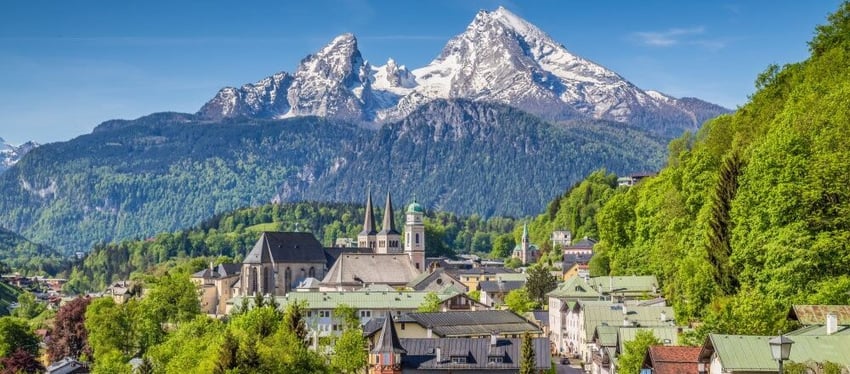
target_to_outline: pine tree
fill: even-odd
[[[298,339],[305,347],[308,343],[307,339],[308,331],[304,319],[304,304],[297,302],[288,304],[284,315],[284,324]]]
[[[536,359],[533,344],[533,340],[530,334],[526,332],[523,334],[521,342],[520,374],[534,374],[536,369]]]
[[[238,353],[239,349],[238,342],[230,331],[228,329],[225,333],[219,353],[219,357],[215,371],[216,374],[224,374],[229,370],[237,367],[238,363]]]
[[[729,259],[733,251],[730,244],[731,234],[731,204],[736,194],[738,186],[737,179],[743,166],[736,150],[723,159],[723,161],[711,204],[711,214],[709,218],[707,236],[707,256],[714,269],[713,275],[723,294],[728,295],[736,293],[739,286],[737,275],[732,268]]]

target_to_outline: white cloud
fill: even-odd
[[[662,31],[650,31],[634,32],[629,35],[629,39],[640,45],[652,47],[662,48],[678,46],[697,46],[712,51],[716,51],[724,48],[729,40],[706,38],[706,28],[703,26],[696,26],[687,28],[672,28]]]
[[[702,26],[696,26],[698,27],[684,28],[673,28],[663,31],[657,31],[635,32],[631,34],[633,40],[634,40],[641,44],[658,47],[667,47],[685,43],[692,37],[704,34],[706,29]]]

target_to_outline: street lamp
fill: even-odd
[[[771,349],[771,353],[774,359],[778,361],[779,365],[779,373],[782,374],[783,372],[783,361],[788,360],[790,354],[791,346],[794,342],[790,339],[782,335],[780,335],[768,341]]]

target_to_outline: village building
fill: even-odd
[[[263,232],[258,240],[243,261],[240,277],[233,287],[233,296],[249,296],[257,293],[264,295],[282,296],[293,290],[304,280],[309,277],[316,278],[324,278],[328,265],[328,260],[324,249],[312,233],[300,232]]]
[[[756,336],[734,335],[710,334],[700,352],[699,359],[704,371],[708,374],[743,374],[769,372],[777,372],[779,363],[773,358],[768,341],[775,336]],[[850,347],[850,335],[844,334],[824,335],[796,335],[790,337],[793,341],[790,353],[789,361],[798,363],[819,364],[830,362],[850,368],[850,358],[847,347]]]
[[[304,304],[306,308],[305,323],[309,329],[323,336],[342,331],[343,321],[336,317],[333,312],[339,305],[345,305],[355,310],[361,324],[366,324],[369,320],[390,315],[399,316],[404,313],[416,312],[424,303],[429,292],[396,291],[379,286],[370,289],[354,291],[312,292],[292,292],[284,296],[275,297],[274,301],[283,308],[290,303],[298,302]],[[449,288],[436,294],[440,301],[439,307],[441,311],[470,311],[487,309],[485,306],[471,299],[466,295],[452,288]],[[253,297],[234,297],[227,304],[226,312],[229,314],[245,305],[253,305]]]
[[[468,287],[461,282],[460,279],[448,272],[443,268],[435,268],[434,270],[420,274],[406,285],[409,289],[416,291],[439,291],[449,286],[452,286],[465,293],[469,291]]]
[[[701,347],[671,346],[650,346],[644,361],[643,369],[647,370],[653,374],[680,374],[699,373],[699,366],[698,364]]]
[[[498,277],[496,280],[479,282],[480,300],[482,303],[491,307],[497,307],[503,305],[505,296],[511,291],[523,288],[526,282],[524,280],[506,281]]]
[[[501,267],[477,267],[477,268],[454,270],[456,271],[446,270],[453,274],[470,290],[480,290],[479,284],[480,282],[496,280],[500,279],[506,281],[525,281],[527,277],[526,273],[521,273],[514,270]]]
[[[563,280],[566,280],[572,277],[577,277],[587,279],[589,278],[589,263],[594,253],[566,253],[563,255],[562,270],[561,275]]]
[[[501,338],[493,334],[486,338],[441,338],[437,337],[425,338],[400,338],[393,316],[390,316],[383,321],[382,327],[376,335],[378,339],[371,343],[368,372],[372,374],[433,373],[515,373],[519,370],[521,362],[520,352],[521,338]],[[537,372],[548,370],[551,366],[550,356],[546,353],[548,349],[548,341],[544,338],[533,338],[532,345],[535,352],[535,361],[534,366]]]
[[[209,267],[205,269],[195,273],[190,277],[190,281],[201,289],[201,297],[200,302],[202,312],[214,315],[224,314],[226,303],[233,295],[233,285],[238,281],[242,266],[241,264],[220,264],[215,268],[211,262]]]
[[[507,338],[516,338],[528,333],[535,337],[543,337],[543,332],[540,328],[521,316],[507,310],[493,310],[480,309],[465,311],[448,311],[432,313],[424,313],[414,312],[403,314],[394,318],[395,328],[401,338],[482,338],[489,339],[491,335]],[[383,324],[383,318],[375,318],[367,323],[364,327],[364,335],[374,343],[378,330]]]
[[[552,244],[552,248],[556,249],[560,249],[572,245],[572,233],[567,230],[558,230],[552,232],[551,237]]]

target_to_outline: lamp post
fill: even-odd
[[[789,358],[790,354],[791,346],[794,342],[790,339],[782,335],[780,335],[774,338],[773,338],[768,341],[771,349],[771,353],[774,359],[778,361],[779,367],[779,373],[782,374],[783,372],[783,362]]]

